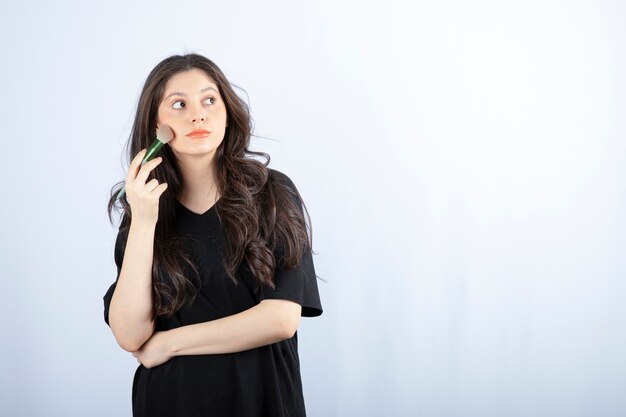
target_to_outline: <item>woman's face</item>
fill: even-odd
[[[157,129],[162,123],[170,126],[174,133],[174,138],[168,144],[179,159],[183,155],[194,155],[213,154],[223,140],[227,123],[227,110],[216,85],[212,80],[203,70],[193,68],[193,69],[175,74],[167,81],[163,99],[158,108],[157,123]],[[194,130],[204,130],[212,132],[208,135],[188,136]]]

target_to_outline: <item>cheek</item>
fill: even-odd
[[[219,115],[222,121],[223,120],[225,123],[227,120],[227,112],[225,108],[221,108],[223,109],[220,109]]]
[[[171,119],[171,115],[165,110],[159,110],[158,114],[158,118],[161,120],[166,120]]]
[[[166,111],[162,111],[158,113],[157,118],[160,124],[165,124],[169,126],[173,131],[176,137],[179,133],[180,127],[178,127],[180,120],[175,116]]]
[[[158,110],[157,113],[157,121],[160,123],[165,123],[166,118],[167,119],[161,110]]]

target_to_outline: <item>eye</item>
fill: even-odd
[[[212,105],[215,101],[216,100],[212,97],[208,97],[205,101],[206,102],[208,100],[213,100],[213,103],[211,103]]]
[[[174,108],[175,109],[179,109],[182,107],[176,107],[176,103],[181,103],[181,104],[184,108],[184,102],[180,100],[176,101],[172,104],[173,109]]]

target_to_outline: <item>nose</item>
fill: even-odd
[[[200,112],[198,112],[193,116],[192,117],[192,123],[203,122],[207,121],[206,120],[206,117],[204,113]]]
[[[200,106],[194,106],[194,108],[188,110],[192,110],[188,113],[191,117],[191,122],[194,123],[199,123],[197,122],[204,123],[206,120],[206,114],[205,109]]]

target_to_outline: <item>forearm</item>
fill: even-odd
[[[168,332],[168,350],[173,356],[230,353],[238,352],[270,344],[293,337],[299,323],[301,311],[300,305],[286,300],[268,300],[240,313],[219,319],[196,324],[179,327]]]
[[[110,326],[119,345],[127,351],[133,351],[139,348],[154,332],[152,285],[152,271],[155,225],[133,222],[130,227],[122,267],[109,308],[109,320]]]

